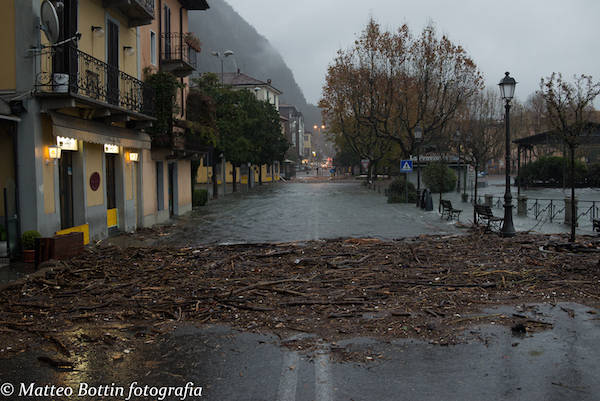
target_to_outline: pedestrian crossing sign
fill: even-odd
[[[411,160],[401,160],[400,167],[400,171],[405,173],[412,172],[413,170],[413,161]]]

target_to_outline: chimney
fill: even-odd
[[[271,79],[267,79],[267,84],[271,85],[272,80]]]

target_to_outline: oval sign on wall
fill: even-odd
[[[95,172],[91,174],[89,182],[90,187],[93,191],[97,191],[99,189],[100,185],[100,174],[97,172]]]

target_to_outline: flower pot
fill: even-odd
[[[23,262],[26,263],[34,263],[35,261],[35,250],[23,250]]]

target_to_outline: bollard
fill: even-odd
[[[564,224],[569,225],[571,224],[571,198],[569,198],[571,197],[565,198],[565,219]],[[578,200],[579,199],[575,198],[575,219],[577,219],[578,207]],[[578,226],[578,222],[576,220],[575,226],[577,227]]]
[[[517,212],[518,216],[522,216],[526,217],[527,215],[527,200],[528,200],[526,196],[520,195],[522,196],[518,196],[518,203]]]
[[[425,197],[424,205],[424,209],[427,211],[432,211],[433,209],[433,202],[432,198],[431,193],[427,188],[424,193],[424,199]]]
[[[484,205],[486,206],[493,207],[493,195],[489,194],[485,194],[484,197],[485,197],[485,201]]]

